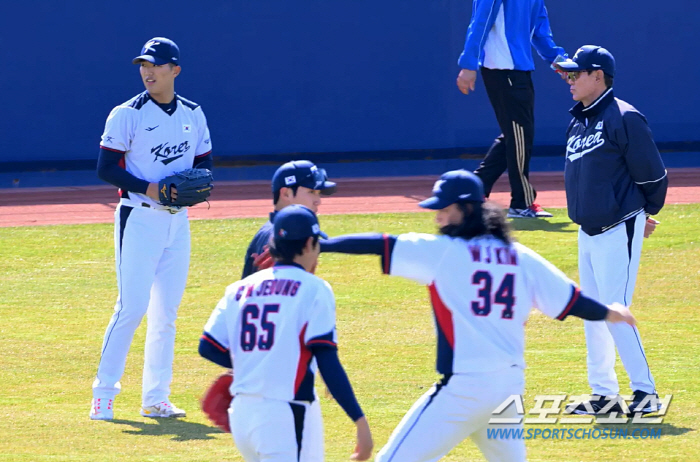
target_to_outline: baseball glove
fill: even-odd
[[[225,432],[230,433],[229,419],[228,410],[233,398],[230,392],[230,387],[233,381],[233,371],[221,375],[213,382],[201,400],[201,406],[204,413],[212,423]]]
[[[178,172],[162,179],[159,183],[159,201],[162,205],[179,207],[196,205],[207,200],[213,188],[213,177],[211,171],[207,169],[193,168]],[[174,199],[171,194],[173,186],[177,193]]]

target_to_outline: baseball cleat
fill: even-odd
[[[141,412],[141,416],[152,418],[175,418],[186,417],[186,412],[183,410],[176,407],[167,401],[163,401],[151,406],[142,407]]]
[[[507,218],[537,218],[536,212],[529,208],[522,209],[512,208],[508,208]]]
[[[553,217],[553,215],[542,208],[539,204],[535,203],[534,203],[528,208],[531,210],[535,213],[536,217],[541,218],[546,218]]]
[[[91,420],[113,420],[114,416],[113,407],[113,399],[103,398],[93,398],[90,412],[89,416]]]
[[[606,397],[594,394],[589,401],[582,402],[577,405],[572,404],[566,408],[565,413],[579,415],[602,415],[612,413],[625,414],[619,402],[615,402],[609,409],[604,409],[609,405],[610,401],[618,399],[616,396]]]
[[[642,415],[657,412],[660,410],[661,406],[659,399],[658,394],[654,393],[647,393],[639,390],[633,391],[633,400],[629,407],[629,416],[633,416],[635,414],[641,413]]]

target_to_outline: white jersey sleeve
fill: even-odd
[[[389,274],[406,278],[425,284],[430,284],[434,279],[439,265],[451,244],[451,239],[445,236],[416,233],[408,233],[397,236],[391,256]]]
[[[195,152],[195,156],[201,156],[208,153],[212,151],[211,139],[209,129],[207,123],[206,117],[200,107],[195,112],[197,118],[198,136],[197,146]]]
[[[218,303],[209,318],[204,328],[204,332],[221,346],[226,349],[231,350],[231,346],[229,343],[229,335],[230,329],[228,325],[227,320],[230,315],[230,310],[238,310],[238,304],[232,301],[233,296],[236,292],[238,284],[233,284],[226,289],[226,294]]]
[[[133,116],[135,112],[133,109],[127,106],[120,105],[113,109],[107,119],[104,132],[101,139],[100,146],[112,151],[125,152],[131,150],[131,143],[134,137],[134,125]]]
[[[331,286],[325,281],[321,280],[320,288],[314,299],[310,309],[306,329],[304,335],[304,342],[308,347],[321,346],[337,347],[337,339],[335,309],[335,298]]]
[[[543,313],[551,318],[562,319],[567,313],[578,297],[580,292],[576,284],[561,271],[534,251],[520,244],[514,244],[521,256],[524,268],[523,272],[527,280],[534,306]]]

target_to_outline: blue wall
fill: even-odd
[[[2,5],[0,12],[0,84],[3,106],[0,127],[0,162],[17,162],[94,159],[105,119],[111,108],[143,90],[136,67],[129,63],[146,40],[160,34],[171,38],[181,46],[183,71],[175,86],[180,94],[201,104],[208,118],[216,157],[297,152],[323,152],[428,149],[488,146],[498,129],[480,80],[475,95],[464,96],[456,89],[457,58],[461,50],[471,9],[469,0],[310,0],[166,1],[22,1]],[[691,0],[666,0],[662,6],[652,0],[563,2],[550,0],[548,6],[556,41],[572,54],[580,44],[603,44],[615,54],[619,70],[615,85],[618,98],[626,99],[646,114],[659,142],[700,141],[700,119],[694,111],[700,101],[697,82],[700,75],[700,42],[696,28],[700,6]],[[561,145],[571,103],[568,87],[539,59],[535,77],[536,95],[537,145]]]

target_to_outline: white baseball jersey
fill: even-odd
[[[160,108],[147,91],[114,108],[108,117],[100,145],[107,150],[125,153],[125,169],[136,177],[155,184],[166,176],[192,167],[194,158],[208,154],[212,150],[210,136],[205,116],[200,106],[176,94],[176,110],[170,115]],[[155,206],[155,202],[144,194],[129,193],[130,198]]]
[[[335,301],[333,292],[329,284],[298,266],[277,265],[271,268],[258,272],[228,287],[225,295],[218,304],[204,328],[207,335],[231,352],[235,379],[231,388],[232,395],[245,394],[286,401],[312,401],[314,397],[314,384],[315,366],[309,346],[320,344],[337,347],[337,336],[335,326]]]
[[[536,307],[549,317],[562,319],[578,297],[579,291],[575,284],[560,271],[533,251],[518,243],[507,246],[501,241],[488,236],[467,240],[440,235],[411,233],[398,236],[388,263],[389,274],[404,277],[428,285],[435,317],[438,342],[437,369],[443,374],[493,371],[514,366],[524,367],[524,327],[532,307]]]

